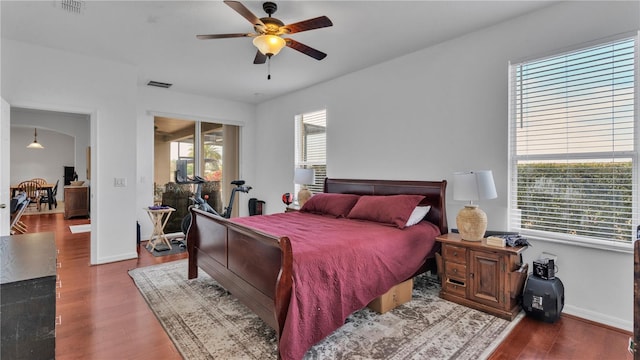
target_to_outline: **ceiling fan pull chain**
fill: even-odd
[[[267,79],[269,80],[271,79],[270,68],[270,62],[271,56],[268,56],[267,59],[268,74]]]

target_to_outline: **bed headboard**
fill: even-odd
[[[370,180],[348,179],[337,179],[325,178],[324,187],[324,193],[345,193],[363,195],[386,195],[415,194],[424,195],[425,199],[421,203],[421,205],[430,205],[431,209],[425,219],[431,222],[438,226],[443,234],[448,232],[445,197],[447,181],[416,181],[394,180]]]

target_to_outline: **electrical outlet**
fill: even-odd
[[[114,178],[114,187],[126,187],[126,178]]]

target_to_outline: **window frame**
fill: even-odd
[[[638,174],[640,167],[639,161],[640,143],[639,125],[640,93],[640,32],[634,31],[580,44],[551,52],[541,55],[524,58],[509,62],[507,74],[509,98],[508,105],[508,182],[508,203],[507,222],[509,231],[519,231],[524,235],[532,239],[555,243],[628,253],[633,251],[633,243],[638,239],[640,232],[628,242],[609,240],[604,240],[581,236],[546,231],[517,228],[516,216],[518,198],[516,191],[518,171],[517,166],[518,160],[523,158],[516,154],[517,127],[514,118],[518,110],[514,108],[515,104],[516,86],[513,81],[513,75],[514,67],[524,63],[556,57],[612,42],[633,38],[635,42],[634,53],[634,78],[633,151],[625,152],[632,160],[632,203],[631,207],[632,225],[633,230],[638,229],[639,222],[638,215],[640,210]],[[587,153],[583,158],[593,158],[595,153]],[[577,160],[580,156],[570,157]],[[544,157],[539,155],[536,159]]]
[[[326,175],[327,161],[327,149],[326,145],[327,127],[327,108],[317,110],[304,112],[299,114],[294,117],[294,168],[301,168],[299,167],[309,168],[324,167],[325,176],[323,176],[316,171],[315,178],[315,184],[307,187],[313,193],[322,192]],[[324,145],[324,161],[309,161],[300,158],[303,154],[303,149],[302,149],[304,141],[300,138],[303,136],[303,132],[302,128],[305,115],[310,116],[308,115],[324,112],[324,134],[325,138]],[[294,184],[295,201],[297,202],[297,195],[301,187],[299,184]]]

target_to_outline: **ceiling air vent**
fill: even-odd
[[[156,81],[150,81],[146,84],[149,86],[151,86],[163,88],[168,88],[172,86],[173,85],[169,83],[165,83]]]
[[[61,0],[60,3],[60,7],[67,12],[79,14],[83,12],[85,5],[85,1],[83,0]]]

